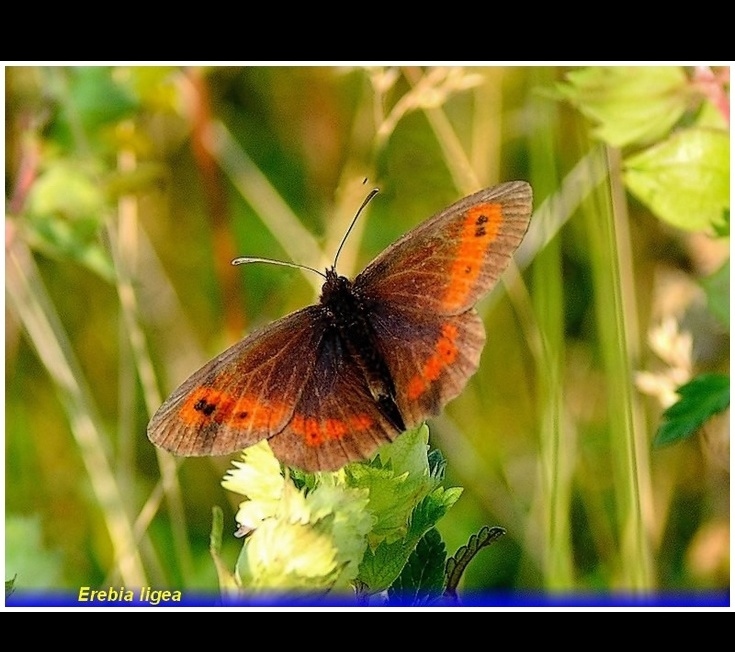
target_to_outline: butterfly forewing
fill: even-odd
[[[492,288],[508,265],[512,254],[520,243],[528,227],[532,203],[531,187],[525,182],[515,181],[480,191],[463,199],[437,214],[402,237],[376,258],[355,280],[355,290],[369,297],[389,302],[395,305],[410,306],[423,313],[459,314],[472,307],[481,296]]]
[[[296,406],[317,362],[316,355],[323,332],[314,325],[319,322],[319,309],[313,305],[285,317],[231,347],[196,372],[165,401],[148,424],[148,436],[153,443],[176,454],[191,456],[228,454],[280,432],[291,420]]]

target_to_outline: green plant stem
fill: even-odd
[[[17,314],[39,358],[55,382],[96,498],[106,524],[114,554],[114,564],[125,584],[131,586],[143,586],[147,584],[145,571],[136,546],[132,525],[126,512],[123,496],[111,466],[104,436],[104,429],[78,363],[60,320],[46,291],[32,256],[21,238],[16,238],[8,251],[8,258],[6,286],[11,306]]]
[[[538,508],[543,536],[543,569],[545,587],[550,590],[569,590],[574,588],[573,560],[571,542],[571,489],[572,467],[576,444],[572,425],[565,420],[563,393],[563,372],[565,359],[563,282],[561,252],[561,238],[557,236],[538,252],[533,264],[533,305],[535,312],[535,322],[541,334],[542,343],[537,378],[537,398],[540,414],[541,476]],[[550,196],[558,186],[553,139],[556,118],[552,103],[538,96],[531,107],[537,127],[530,136],[529,149],[531,156],[532,183],[536,198]],[[538,71],[534,77],[535,85],[545,86],[552,82],[548,74]]]
[[[124,195],[118,202],[119,225],[117,232],[112,228],[108,229],[116,265],[117,288],[125,334],[136,372],[141,384],[149,418],[163,401],[157,387],[154,370],[138,315],[138,304],[135,293],[133,280],[137,266],[139,229],[137,201],[134,196]],[[193,563],[187,536],[186,520],[181,490],[176,472],[176,463],[172,456],[156,449],[164,489],[171,516],[172,531],[176,553],[183,577],[187,578],[193,576]],[[130,172],[136,167],[133,153],[126,150],[119,154],[119,164],[122,172]]]
[[[455,130],[447,116],[444,106],[424,108],[424,112],[440,146],[456,187],[464,194],[469,194],[478,190],[483,184],[473,169],[469,159]],[[413,92],[421,92],[423,84],[432,85],[430,77],[437,69],[427,74],[423,74],[416,68],[404,68],[403,72],[413,87]]]
[[[223,123],[214,120],[210,126],[210,137],[205,141],[210,153],[244,199],[263,220],[263,224],[284,249],[292,261],[313,266],[331,264],[331,260],[326,258],[315,238],[304,226],[265,176],[235,140]],[[303,277],[318,291],[321,286],[322,279],[314,274],[303,270]]]
[[[642,451],[645,447],[645,431],[641,426],[640,411],[633,385],[634,356],[638,349],[636,324],[635,294],[630,249],[625,222],[626,216],[621,213],[619,203],[614,208],[608,186],[600,186],[598,192],[587,204],[584,211],[589,237],[595,296],[595,304],[600,347],[607,384],[610,448],[612,455],[614,496],[616,509],[619,556],[617,563],[619,577],[613,582],[624,590],[647,591],[654,588],[650,543],[645,524],[645,505],[650,503],[647,494],[647,457]]]

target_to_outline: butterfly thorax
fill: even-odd
[[[404,421],[395,402],[396,392],[390,371],[380,350],[377,339],[369,319],[370,310],[365,297],[360,294],[349,279],[338,275],[333,268],[326,270],[326,280],[322,288],[320,300],[327,333],[338,340],[340,346],[353,360],[359,367],[369,390],[384,416],[400,431],[405,429]]]

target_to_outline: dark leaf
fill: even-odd
[[[668,408],[663,415],[663,421],[654,440],[654,446],[658,447],[670,444],[695,434],[704,423],[711,417],[727,408],[730,402],[729,383],[729,376],[718,374],[702,374],[679,388],[678,393],[681,397],[679,401]]]
[[[436,528],[430,528],[418,543],[398,577],[388,590],[390,604],[409,606],[418,606],[428,604],[441,597],[444,586],[444,567],[446,559],[446,548]]]
[[[473,534],[470,538],[467,545],[460,547],[456,554],[448,559],[446,565],[446,587],[444,592],[444,596],[455,601],[457,600],[457,588],[462,575],[468,564],[481,549],[491,544],[500,537],[505,534],[505,530],[499,526],[491,527],[485,526],[477,534]]]

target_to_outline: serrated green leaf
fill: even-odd
[[[420,540],[408,559],[397,579],[393,582],[389,589],[389,600],[390,604],[409,606],[418,606],[427,604],[441,597],[444,587],[444,568],[446,560],[446,547],[439,533],[435,528],[430,528]]]
[[[431,489],[434,483],[430,476],[427,452],[428,438],[428,429],[424,426],[413,431],[406,432],[393,443],[381,448],[379,456],[370,464],[351,464],[344,468],[347,485],[357,489],[366,489],[369,493],[368,509],[374,516],[376,520],[370,536],[371,543],[374,548],[381,539],[397,540],[405,536],[409,517],[416,505]]]
[[[408,482],[406,475],[395,477],[391,469],[378,469],[365,465],[346,470],[349,486],[367,490],[369,495],[369,503],[367,508],[375,518],[375,524],[371,533],[371,538],[376,544],[379,539],[388,538],[394,540],[404,535],[409,514],[414,505],[415,495],[415,486]]]
[[[446,513],[449,508],[458,500],[462,492],[462,488],[449,488],[437,487],[418,504],[411,515],[411,519],[409,530],[410,535],[417,540],[430,528],[434,526]]]
[[[360,565],[358,577],[361,582],[368,587],[368,593],[377,593],[388,588],[398,576],[421,539],[458,499],[462,492],[462,488],[449,488],[437,487],[413,509],[405,538],[390,543],[383,541],[374,550],[368,549]]]
[[[443,455],[439,449],[431,449],[428,454],[429,472],[435,486],[439,485],[444,480],[447,462]]]
[[[708,419],[727,408],[730,402],[729,381],[729,376],[718,374],[704,374],[695,378],[678,389],[677,393],[681,396],[680,400],[668,408],[663,415],[663,420],[654,441],[654,446],[658,447],[670,444],[695,434]]]
[[[384,467],[390,466],[397,475],[407,473],[419,480],[428,472],[428,443],[429,431],[427,426],[424,424],[419,427],[405,432],[393,442],[379,448],[378,455]]]
[[[406,546],[404,541],[395,541],[391,544],[384,541],[374,549],[368,548],[365,553],[359,567],[358,581],[366,587],[365,592],[369,594],[377,593],[386,589],[393,583],[400,573],[411,551],[406,552]]]
[[[470,562],[481,549],[489,545],[505,534],[505,530],[500,527],[491,527],[485,526],[478,533],[471,536],[466,546],[461,546],[455,555],[447,560],[446,567],[446,581],[445,596],[453,600],[457,600],[457,588],[462,575],[467,566]]]
[[[557,86],[557,91],[595,124],[594,133],[598,138],[615,147],[621,147],[633,143],[651,143],[667,134],[688,108],[691,95],[687,86],[687,78],[683,68],[676,66],[659,66],[621,67],[610,66],[606,67],[587,67],[567,73],[566,82]]]
[[[729,134],[723,131],[696,128],[681,131],[662,142],[640,153],[624,159],[624,177],[627,187],[660,218],[676,227],[691,231],[710,231],[722,228],[728,218],[730,199],[729,195],[730,159]]]
[[[707,296],[709,309],[716,318],[725,326],[729,328],[730,308],[730,265],[729,260],[716,272],[707,278],[702,279],[701,284]]]

